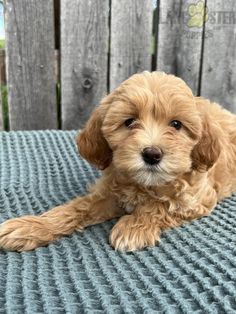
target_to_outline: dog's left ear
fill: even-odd
[[[201,99],[201,104],[199,104],[199,107],[201,115],[202,123],[202,127],[201,136],[198,142],[195,146],[192,152],[192,168],[199,171],[206,171],[212,167],[218,159],[221,151],[221,146],[220,141],[223,135],[222,131],[216,123],[208,116],[206,108],[201,107],[204,101],[206,106],[211,104],[208,101]]]
[[[94,111],[93,111],[91,116],[87,122],[84,129],[80,133],[77,138],[77,143],[80,154],[87,160],[102,170],[109,166],[112,159],[112,151],[103,135],[102,130],[102,126],[105,115],[109,106],[109,101],[105,101],[109,99],[108,95]]]

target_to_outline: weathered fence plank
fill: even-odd
[[[0,130],[3,130],[4,129],[3,124],[3,115],[2,112],[3,114],[2,102],[2,98],[1,89],[0,91]],[[1,84],[0,87],[1,88]]]
[[[236,112],[236,31],[235,8],[236,10],[235,0],[207,0],[207,4],[209,12],[209,19],[205,27],[204,53],[203,58],[203,66],[201,88],[201,94],[206,97],[218,102],[229,110]]]
[[[2,130],[4,129],[3,120],[3,112],[2,95],[2,84],[4,84],[6,83],[5,72],[5,52],[4,50],[0,50],[0,130]]]
[[[6,85],[6,73],[5,58],[5,50],[1,49],[0,49],[0,84],[5,85]]]
[[[61,91],[62,113],[62,128],[67,129],[78,128],[82,127],[93,109],[107,92],[108,33],[109,34],[108,24],[109,16],[109,0],[90,0],[86,1],[70,0],[61,0]]]
[[[6,85],[7,84],[6,79],[6,74],[5,57],[5,50],[1,49],[0,50],[0,82],[2,85]],[[60,53],[59,50],[55,50],[54,53],[54,80],[55,84],[60,81],[60,68],[59,70],[60,62],[59,57]]]
[[[159,0],[159,16],[157,40],[157,69],[165,72],[174,74],[184,79],[192,89],[195,94],[199,94],[199,84],[201,68],[202,39],[203,33],[204,11],[205,1],[199,1],[200,5],[195,3],[195,5],[192,0],[181,1],[183,0]]]
[[[153,8],[151,0],[140,0],[136,1],[130,0],[111,0],[111,22],[110,55],[110,90],[112,90],[120,84],[124,80],[134,73],[152,69],[151,68],[152,36],[152,30]]]
[[[9,114],[10,124],[10,128],[14,130],[27,129],[38,129],[57,128],[56,97],[56,92],[54,78],[54,35],[53,12],[53,0],[42,0],[5,0],[5,6],[6,47],[6,59],[8,86]]]
[[[6,56],[10,130],[57,128],[57,112],[55,83],[61,79],[61,120],[63,129],[81,128],[93,109],[99,102],[103,95],[112,90],[133,73],[151,69],[153,8],[151,0],[60,0],[5,0]],[[200,94],[218,102],[227,108],[236,112],[236,39],[235,0],[185,0],[158,0],[157,49],[157,69],[180,76],[187,82],[196,94]],[[5,52],[0,50],[0,81],[6,85],[5,70]],[[61,37],[56,37],[56,48],[62,50],[55,50],[54,13],[56,18],[56,29],[61,24]],[[2,106],[0,102],[0,129],[3,128]],[[111,11],[109,15],[109,3]]]

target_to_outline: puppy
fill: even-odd
[[[111,231],[110,242],[115,249],[123,251],[132,251],[153,245],[160,240],[161,231],[167,228],[178,226],[183,223],[209,214],[219,200],[230,195],[236,188],[236,116],[216,104],[199,97],[194,97],[188,86],[180,78],[160,72],[144,72],[132,76],[101,101],[77,139],[80,154],[91,163],[103,170],[103,174],[86,196],[77,198],[64,205],[56,207],[39,216],[27,216],[6,221],[0,227],[0,247],[10,250],[25,251],[45,245],[62,236],[71,234],[75,230],[81,230],[88,226],[121,216]]]

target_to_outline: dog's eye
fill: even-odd
[[[126,120],[125,121],[124,123],[126,127],[131,127],[135,121],[135,119],[134,118],[130,118]]]
[[[182,123],[180,121],[176,120],[172,120],[169,125],[177,130],[181,129],[182,125]]]

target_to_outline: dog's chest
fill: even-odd
[[[137,201],[133,200],[132,200],[125,195],[121,195],[120,199],[118,200],[119,204],[119,206],[123,208],[125,211],[125,212],[129,214],[132,213],[137,206],[138,205]]]
[[[135,206],[133,205],[128,204],[128,205],[123,206],[125,210],[125,212],[129,214],[132,213],[135,208]]]
[[[154,190],[148,189],[150,190],[135,189],[135,187],[129,186],[124,189],[120,190],[117,196],[119,206],[123,208],[127,213],[132,213],[137,207],[142,206],[150,206],[151,203],[153,207],[154,203],[158,204],[159,203],[165,204],[166,210],[171,213],[176,212],[188,210],[195,207],[197,202],[197,198],[193,196],[186,190],[182,193],[178,193],[178,195],[173,194],[169,193],[162,193],[158,190]]]
[[[120,191],[119,195],[118,196],[118,200],[119,206],[123,208],[127,213],[132,213],[135,209],[138,206],[142,206],[149,203],[151,199],[150,195],[147,194],[142,191],[139,190],[132,187],[128,187],[125,189]]]

